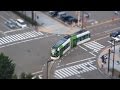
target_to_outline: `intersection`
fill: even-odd
[[[13,59],[16,64],[16,68],[15,73],[19,74],[24,71],[25,72],[30,72],[34,74],[34,75],[38,75],[42,78],[43,75],[44,77],[44,73],[46,66],[46,64],[50,57],[50,51],[52,46],[58,41],[66,35],[69,34],[73,33],[79,30],[80,29],[79,27],[75,27],[67,26],[46,14],[46,13],[40,11],[40,12],[36,11],[36,15],[39,16],[38,22],[43,23],[43,25],[39,27],[38,28],[37,30],[29,24],[27,28],[21,29],[22,28],[13,30],[4,25],[4,22],[11,18],[14,19],[21,18],[10,11],[1,11],[0,14],[0,21],[1,19],[0,28],[0,50]],[[101,52],[103,50],[111,45],[109,41],[110,41],[110,39],[109,34],[113,31],[119,30],[120,28],[120,21],[118,16],[116,20],[112,20],[113,13],[109,12],[107,12],[112,14],[106,19],[103,18],[103,21],[101,19],[102,15],[98,20],[97,18],[99,17],[94,18],[99,22],[99,20],[101,20],[98,24],[86,27],[86,29],[90,31],[91,33],[91,40],[80,45],[74,48],[67,52],[64,56],[60,58],[58,62],[56,62],[53,66],[53,74],[51,78],[56,79],[108,79],[110,78],[100,72],[97,63],[98,56]],[[93,15],[90,19],[94,19]],[[30,13],[28,10],[28,15],[30,15]],[[92,16],[95,11],[91,13]],[[65,11],[68,13],[71,11]],[[100,11],[103,13],[105,12]],[[107,17],[108,14],[105,16]],[[74,14],[69,14],[72,15]]]

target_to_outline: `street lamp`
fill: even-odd
[[[49,79],[49,70],[48,72],[49,69],[49,65],[48,67],[49,62],[52,62],[54,60],[48,60],[47,63],[47,79]]]

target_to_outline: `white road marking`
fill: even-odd
[[[6,45],[0,47],[1,48],[7,47],[10,46],[17,44],[20,44],[21,43],[30,41],[39,39],[44,38],[47,36],[43,36],[45,37],[40,37],[31,39],[18,42]],[[49,37],[52,36],[54,35],[49,35]]]
[[[31,74],[33,75],[43,72],[42,70],[41,71],[37,71],[37,72]]]
[[[93,41],[98,41],[109,37],[109,35],[98,39],[96,39]]]
[[[79,45],[79,47],[86,51],[88,50]]]
[[[115,44],[110,41],[106,41],[109,43],[113,45]]]
[[[36,37],[40,35],[44,35],[40,32],[32,31],[31,32],[27,32],[20,34],[11,35],[0,38],[0,40],[4,42],[5,43],[0,44],[3,45],[1,44],[11,43],[12,42],[21,40],[31,38]]]
[[[98,50],[99,52],[102,48],[106,47],[94,41],[89,41],[91,42],[84,43],[83,45],[90,49],[94,50],[94,52],[98,53]]]
[[[88,53],[92,54],[95,58],[97,56],[91,52]]]
[[[74,64],[80,62],[85,61],[96,58],[97,57],[90,57],[92,58],[88,58],[81,60],[69,63],[68,63],[65,65],[57,66],[57,68],[60,67],[69,65]]]
[[[29,28],[30,27],[25,27],[27,28],[21,28],[17,29],[4,32],[5,34],[8,33],[12,32],[19,31]]]
[[[4,18],[1,14],[0,17],[6,21],[8,21],[8,19]]]
[[[98,69],[96,67],[92,65],[93,61],[89,61],[91,62],[87,62],[80,64],[79,64],[72,66],[60,69],[59,69],[55,71],[55,75],[54,76],[59,79],[67,78],[74,75],[81,74],[87,72],[94,71],[92,70]],[[78,69],[83,69],[80,71],[78,71]],[[87,66],[88,64],[89,66],[90,67]],[[95,61],[95,60],[94,59],[94,61]],[[84,72],[81,72],[82,71]]]
[[[120,27],[116,27],[118,28],[114,28],[109,30],[104,31],[105,33],[109,33],[114,30],[120,29]]]

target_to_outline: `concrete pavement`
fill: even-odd
[[[110,58],[109,69],[109,73],[108,70],[108,51],[109,49],[113,50],[113,47],[112,49],[109,47],[105,48],[100,54],[98,57],[98,62],[97,60],[98,66],[98,67],[100,71],[101,72],[110,78],[117,79],[119,79],[120,71],[120,52],[119,51],[120,45],[116,45],[118,46],[115,46],[115,53],[114,66],[114,75],[112,76],[113,60],[113,55],[112,51],[110,54]],[[102,62],[102,58],[101,58],[103,55],[106,56],[105,62],[106,63]]]
[[[67,26],[64,24],[55,19],[54,19],[42,12],[38,11],[34,11],[35,15],[35,21],[36,20],[40,25],[42,22],[43,25],[39,27],[39,29],[37,30],[44,32],[56,34],[71,34],[81,29],[80,27],[72,27],[71,25],[67,25]],[[119,20],[119,17],[115,17],[113,20],[112,16],[114,15],[110,14],[112,15],[108,18],[106,19],[108,20],[104,19],[100,19],[97,21],[99,22],[93,25],[89,25],[85,24],[88,26],[84,27],[88,29],[90,28],[98,26],[104,24]],[[31,12],[30,11],[26,11],[26,15],[30,17],[31,17]],[[101,14],[104,15],[104,13],[106,14],[107,12],[105,13],[106,12],[103,13]],[[108,12],[108,13],[112,13],[110,12]],[[36,18],[36,17],[40,17],[38,18]],[[101,13],[100,11],[99,13]]]

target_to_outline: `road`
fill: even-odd
[[[43,72],[44,67],[46,67],[46,63],[50,56],[50,49],[53,45],[55,43],[61,38],[64,36],[63,33],[68,32],[69,32],[70,28],[71,27],[66,26],[54,19],[49,17],[40,12],[38,13],[43,17],[39,19],[47,24],[37,30],[29,25],[27,28],[18,30],[19,29],[13,30],[9,29],[8,27],[4,26],[4,22],[8,19],[11,18],[15,19],[20,18],[11,12],[7,12],[3,11],[4,12],[0,12],[0,18],[1,22],[0,29],[1,31],[0,36],[1,34],[0,41],[0,50],[10,57],[16,64],[16,68],[15,73],[19,74],[24,71],[25,72],[30,72],[36,74],[43,74],[42,70]],[[110,45],[108,42],[110,38],[109,37],[109,33],[115,30],[118,30],[120,25],[119,21],[113,21],[115,22],[103,23],[103,24],[87,28],[91,31],[91,41],[90,41],[79,46],[71,50],[63,56],[55,66],[55,73],[52,78],[69,79],[91,79],[98,78],[96,79],[108,78],[99,72],[99,71],[97,67],[97,62],[96,64],[97,57],[101,51],[102,50],[106,47]],[[46,30],[46,31],[50,30],[50,32],[56,32],[52,34],[48,32],[49,33],[44,32],[42,32]],[[48,20],[50,21],[46,23],[46,17]],[[86,68],[89,67],[88,64],[90,64],[90,69]],[[56,29],[53,28],[58,28],[60,27],[60,30]],[[63,73],[62,77],[59,72]],[[93,17],[93,19],[99,18],[97,17]],[[64,32],[64,28],[65,30],[67,28],[68,30]],[[52,27],[47,26],[49,24]],[[75,70],[76,67],[78,71]],[[57,35],[57,34],[61,34],[62,35]],[[106,13],[106,17],[108,16]],[[82,71],[80,71],[80,67]],[[111,17],[112,13],[110,16]],[[61,30],[62,34],[60,31]],[[89,45],[94,45],[92,46]]]
[[[93,19],[99,21],[103,21],[104,20],[105,21],[111,19],[114,15],[115,17],[114,11],[83,11],[89,13],[90,15],[89,21],[91,19]],[[75,17],[76,19],[77,17],[77,15],[75,11],[70,12],[72,11],[66,11],[67,14]]]
[[[8,28],[8,27],[4,25],[4,22],[9,19],[12,18],[12,19],[16,19],[20,18],[11,12],[1,11],[0,14],[0,18],[2,25],[0,25],[0,29],[2,33],[0,33],[1,37],[0,38],[0,52],[3,52],[4,54],[9,56],[16,64],[16,68],[15,70],[16,74],[19,74],[24,71],[25,72],[29,72],[33,73],[42,69],[42,67],[47,61],[50,56],[50,49],[54,43],[58,41],[63,35],[50,34],[48,33],[41,32],[37,30],[33,27],[32,26],[28,26],[27,28],[22,29],[18,29],[12,30]],[[10,13],[9,15],[7,14]],[[6,29],[7,28],[9,29]]]
[[[108,77],[107,77],[100,72],[99,71],[98,67],[97,66],[97,59],[101,51],[105,49],[104,48],[109,46],[112,45],[108,42],[110,39],[109,34],[113,31],[118,30],[120,29],[119,24],[120,26],[120,21],[114,21],[116,22],[112,22],[105,24],[104,24],[90,28],[89,29],[91,32],[92,37],[91,41],[88,42],[78,46],[78,47],[75,48],[71,50],[60,59],[60,62],[59,62],[57,67],[53,78],[60,79],[108,79]],[[87,64],[91,65],[91,68],[89,68],[88,69]],[[80,71],[77,69],[81,69]],[[93,62],[93,63],[90,62],[94,61]],[[62,72],[62,76],[61,74]],[[84,65],[81,65],[82,64]]]

